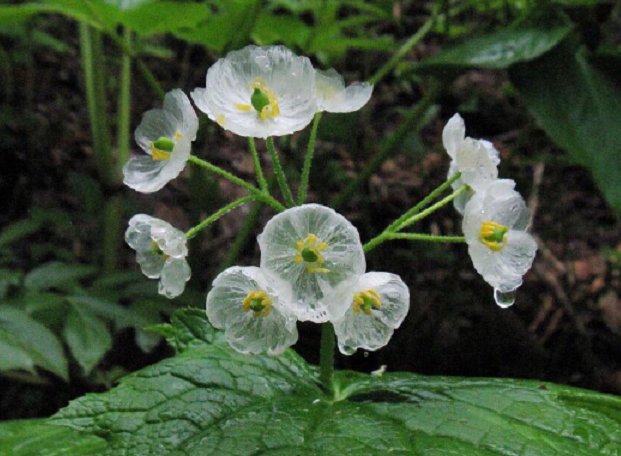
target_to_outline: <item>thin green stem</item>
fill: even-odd
[[[382,163],[396,152],[409,135],[420,130],[423,125],[423,120],[427,111],[439,93],[440,85],[432,82],[431,87],[419,102],[407,114],[405,118],[399,127],[391,136],[385,144],[369,161],[353,180],[331,202],[331,207],[338,208],[351,199],[363,182],[366,182],[375,171],[380,167]]]
[[[369,80],[370,83],[375,84],[385,77],[390,72],[394,69],[397,65],[411,50],[415,46],[422,41],[422,40],[431,30],[436,19],[434,15],[425,22],[412,37],[409,38],[397,51]]]
[[[286,209],[282,204],[272,197],[246,181],[223,169],[191,154],[188,161],[207,170],[228,180],[243,188],[256,196],[256,199],[267,204],[276,210],[280,212]]]
[[[253,159],[255,171],[258,183],[261,190],[269,194],[268,185],[266,179],[265,179],[261,164],[259,155],[257,151],[255,141],[253,137],[248,137],[248,142],[251,153]]]
[[[401,224],[427,206],[446,190],[451,187],[451,185],[461,177],[461,173],[458,172],[431,192],[418,203],[393,222],[387,227],[386,231],[399,231]]]
[[[129,158],[130,140],[130,120],[131,98],[130,92],[131,88],[131,56],[124,53],[122,56],[118,104],[117,123],[117,147],[116,174],[119,181],[121,180],[122,168]],[[123,40],[127,46],[131,46],[132,38],[132,33],[130,29],[126,27],[123,31]]]
[[[266,140],[267,148],[271,158],[274,172],[282,194],[288,207],[291,207],[295,205],[291,191],[279,157],[279,155],[275,147],[274,142],[272,137],[268,137]]]
[[[455,243],[465,243],[465,236],[450,236],[434,235],[423,233],[389,233],[385,236],[387,240],[394,240],[399,239],[432,242]]]
[[[399,230],[411,225],[425,218],[434,212],[438,210],[448,204],[460,195],[470,188],[464,184],[456,190],[446,197],[441,200],[409,218],[400,225]]]
[[[313,124],[310,133],[309,140],[305,157],[302,172],[300,185],[297,197],[297,204],[300,205],[304,203],[306,199],[308,190],[309,180],[311,167],[314,155],[315,145],[318,127],[319,125],[322,113],[321,112],[317,112],[314,117]]]
[[[136,59],[138,66],[138,68],[146,82],[151,86],[152,90],[157,94],[160,99],[163,99],[165,95],[165,92],[153,73],[146,64],[140,57]]]
[[[334,356],[335,344],[335,335],[333,325],[329,322],[327,322],[322,325],[320,348],[320,380],[323,386],[326,391],[332,393],[333,391]]]
[[[247,203],[256,199],[256,196],[252,195],[249,195],[238,199],[226,205],[214,213],[186,232],[184,236],[188,239],[191,239],[196,236],[199,232],[207,227],[211,224],[230,212],[235,209]]]
[[[398,228],[401,229],[421,220],[448,204],[464,192],[469,188],[467,185],[463,185],[446,197],[424,210],[412,216],[403,222]],[[414,234],[417,240],[428,240],[431,242],[435,242],[432,238],[424,239],[417,233],[395,233],[387,229],[363,245],[363,249],[366,254],[384,242],[391,239],[404,239],[404,237],[395,237],[393,236],[401,235]],[[460,241],[452,241],[456,243]]]
[[[113,183],[113,164],[108,127],[104,76],[101,43],[101,34],[84,23],[79,23],[80,48],[85,84],[88,114],[96,162],[101,182],[108,185]]]

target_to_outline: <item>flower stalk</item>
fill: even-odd
[[[281,163],[278,152],[275,147],[273,137],[268,137],[266,140],[267,148],[271,158],[275,175],[282,194],[288,207],[291,207],[295,205],[294,199]]]
[[[186,239],[191,239],[197,235],[200,231],[206,228],[214,222],[216,221],[233,210],[249,202],[256,200],[256,196],[252,195],[249,195],[238,199],[228,204],[217,211],[186,232],[185,235]]]
[[[299,205],[304,203],[306,199],[308,190],[310,173],[312,163],[314,156],[315,145],[318,127],[321,119],[321,112],[315,113],[315,115],[310,133],[309,140],[303,166],[300,185],[297,198],[297,204]]]
[[[329,321],[321,325],[322,327],[320,346],[320,381],[326,392],[333,393],[333,384],[335,340],[334,326]]]

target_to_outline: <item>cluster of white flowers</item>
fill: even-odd
[[[522,277],[531,267],[537,248],[534,238],[526,232],[530,217],[529,211],[523,199],[515,189],[515,181],[507,179],[498,179],[497,167],[500,161],[498,152],[490,142],[465,137],[465,124],[459,114],[455,114],[448,122],[443,131],[443,144],[452,160],[449,170],[449,178],[459,171],[462,175],[452,184],[454,189],[468,184],[468,191],[460,195],[454,202],[456,208],[463,217],[462,227],[471,259],[476,270],[494,289],[494,299],[499,306],[504,308],[512,305],[515,300],[515,291],[522,283]]]
[[[333,69],[324,72],[314,68],[308,58],[297,56],[283,46],[258,47],[248,46],[221,59],[208,69],[206,88],[196,88],[191,95],[197,107],[220,125],[238,135],[262,138],[293,133],[307,126],[318,111],[350,112],[360,109],[370,98],[373,88],[370,83],[355,83],[346,88],[342,77]],[[123,168],[124,183],[136,191],[147,193],[158,191],[182,172],[190,156],[192,142],[197,138],[198,119],[188,97],[179,89],[174,89],[165,95],[163,108],[147,111],[135,132],[135,140],[146,154],[130,158]],[[184,258],[187,254],[183,233],[161,220],[140,214],[131,219],[126,234],[126,242],[137,251],[137,258],[143,272],[150,278],[160,278],[159,293],[171,298],[181,293],[190,275],[189,267]],[[174,238],[180,243],[183,236],[183,247],[180,251],[170,252],[158,244]]]
[[[333,322],[340,352],[351,355],[357,348],[375,350],[387,344],[394,330],[399,327],[409,310],[409,290],[399,277],[393,274],[377,272],[365,273],[366,263],[358,232],[350,222],[330,208],[315,204],[306,204],[285,211],[271,218],[258,238],[261,254],[260,267],[233,267],[224,271],[214,280],[212,289],[207,295],[207,314],[210,321],[217,328],[224,329],[226,338],[236,350],[248,353],[266,352],[270,354],[279,354],[297,340],[296,321]]]

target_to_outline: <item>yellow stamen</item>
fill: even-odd
[[[182,133],[179,131],[177,131],[174,136],[175,140],[179,141],[182,137]]]
[[[254,311],[253,318],[268,316],[272,311],[272,300],[265,290],[254,290],[249,292],[242,303],[243,312]]]
[[[253,108],[252,107],[252,106],[248,104],[236,103],[235,106],[239,111],[246,112],[251,112]]]
[[[481,225],[479,237],[482,243],[494,252],[502,250],[505,246],[507,242],[507,234],[510,228],[492,221],[484,221]]]
[[[216,117],[216,121],[220,126],[224,126],[225,119],[225,115],[223,114],[221,114]]]
[[[372,309],[380,309],[382,305],[381,298],[379,294],[376,290],[370,288],[370,289],[355,293],[352,303],[352,308],[354,313],[358,314],[361,312],[368,316],[372,315]]]
[[[152,159],[160,161],[164,160],[168,160],[170,157],[170,152],[155,148],[152,144],[151,149],[151,155]]]
[[[330,270],[321,266],[325,262],[325,258],[320,254],[328,248],[328,244],[322,241],[313,233],[309,233],[305,239],[296,241],[295,245],[297,253],[294,257],[294,262],[298,264],[304,263],[307,272],[314,273],[326,273]]]

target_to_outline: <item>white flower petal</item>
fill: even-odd
[[[475,194],[466,205],[462,227],[474,267],[484,280],[497,290],[496,294],[500,296],[512,292],[522,284],[522,276],[530,269],[536,253],[537,246],[532,236],[524,231],[529,217],[529,212],[522,198],[514,189],[515,183],[510,180],[498,180],[491,184],[482,191]],[[482,226],[490,222],[504,226],[507,230],[502,242],[491,246],[487,245],[482,238],[481,232]],[[513,299],[496,299],[500,306],[507,306],[511,304]]]
[[[315,204],[309,204],[286,210],[272,218],[266,225],[258,240],[261,251],[261,266],[292,285],[293,293],[293,311],[301,321],[325,322],[334,314],[343,313],[338,309],[334,309],[335,304],[326,298],[333,293],[335,288],[343,283],[355,280],[364,272],[366,266],[364,254],[357,229],[345,218],[328,207]],[[320,243],[325,243],[325,249],[320,252],[323,262],[313,265],[304,261],[296,262],[296,257],[299,253],[296,244],[308,238],[309,235],[314,235]],[[324,270],[320,271],[311,270],[314,265]]]
[[[181,89],[174,89],[165,95],[163,106],[164,110],[173,114],[176,119],[176,129],[189,141],[195,141],[197,131],[199,125],[197,116],[187,96]]]
[[[468,185],[475,191],[481,191],[486,185],[498,178],[498,172],[497,167],[500,161],[498,153],[490,142],[482,140],[474,140],[470,138],[466,138],[462,143],[461,147],[457,151],[455,155],[455,167],[462,173],[461,180]]]
[[[407,314],[410,301],[409,290],[400,277],[394,274],[378,272],[370,272],[361,276],[353,289],[348,294],[348,308],[343,317],[334,322],[335,333],[338,339],[339,350],[344,354],[349,355],[359,348],[374,351],[386,345],[392,336],[394,329],[398,328]],[[370,316],[361,311],[356,312],[352,304],[355,293],[365,291],[370,289],[375,291],[380,295],[381,307],[372,309]]]
[[[457,112],[447,123],[443,130],[442,137],[444,149],[445,148],[449,156],[454,159],[458,149],[460,148],[465,136],[465,125],[463,120]]]
[[[143,214],[136,214],[130,220],[125,235],[125,240],[136,252],[136,258],[144,274],[149,278],[155,279],[160,278],[159,293],[171,298],[181,294],[190,275],[190,269],[185,258],[187,254],[187,243],[184,233],[163,220]]]
[[[297,56],[284,46],[257,47],[251,45],[240,50],[231,52],[211,66],[207,73],[205,89],[195,89],[191,95],[197,107],[224,128],[241,136],[265,138],[269,136],[287,135],[302,129],[310,123],[316,111],[315,86],[315,72],[309,59]],[[258,79],[276,95],[279,111],[279,115],[262,119],[251,104],[253,85]]]
[[[356,111],[363,107],[370,99],[373,89],[373,85],[367,82],[357,82],[346,87],[343,78],[332,68],[326,71],[316,70],[316,82],[318,110],[323,111],[339,113],[351,112]]]
[[[186,282],[190,279],[191,273],[190,267],[185,258],[168,258],[165,263],[161,271],[160,280],[158,287],[159,294],[163,295],[171,299],[180,295],[184,290]]]
[[[143,114],[141,122],[135,131],[135,139],[137,143],[143,150],[149,154],[151,153],[150,149],[151,143],[162,137],[166,137],[173,138],[178,128],[178,120],[174,113],[161,109],[152,109]]]
[[[295,317],[287,311],[291,294],[289,285],[274,277],[268,272],[256,267],[231,267],[219,274],[213,282],[211,291],[207,294],[206,310],[208,318],[213,326],[225,330],[225,337],[234,349],[243,353],[267,353],[271,355],[277,355],[297,341],[298,336]],[[270,314],[263,316],[256,316],[252,310],[244,311],[243,302],[252,291],[265,291],[272,301],[272,308]]]

